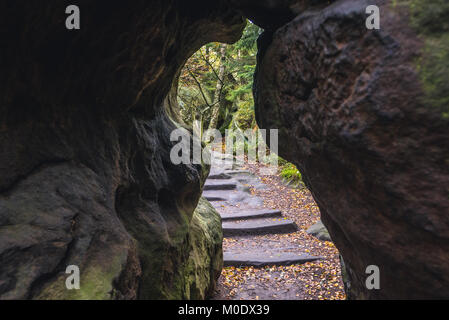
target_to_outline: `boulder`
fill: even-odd
[[[214,291],[216,283],[221,274],[223,266],[223,250],[222,248],[223,234],[221,225],[222,221],[220,215],[206,199],[201,198],[193,216],[190,229],[191,243],[190,255],[186,274],[188,275],[186,285],[187,297],[194,300],[202,300],[212,295]]]
[[[332,240],[327,229],[324,225],[321,220],[320,220],[309,228],[307,229],[307,233],[315,237],[320,240],[325,241],[332,241]]]
[[[323,222],[344,259],[350,284],[349,298],[361,299],[449,298],[449,172],[448,69],[449,61],[447,15],[449,11],[447,1],[353,1],[339,0],[321,9],[306,11],[275,31],[265,33],[259,41],[260,48],[255,87],[256,114],[259,127],[266,129],[279,129],[279,150],[282,157],[294,163],[301,172],[320,208]],[[381,13],[381,30],[368,30],[365,26],[367,5],[378,5]],[[380,268],[381,290],[368,290],[365,285],[367,268],[371,264]]]
[[[243,17],[223,1],[133,1],[132,5],[125,1],[80,1],[76,2],[81,11],[81,30],[67,30],[64,26],[66,4],[60,1],[34,2],[0,2],[1,39],[4,45],[0,51],[0,232],[0,299],[164,299],[203,298],[213,285],[220,262],[217,242],[220,235],[217,225],[201,223],[205,219],[200,210],[194,215],[208,171],[207,165],[174,165],[170,160],[170,151],[175,142],[170,141],[170,133],[177,128],[176,107],[169,95],[176,86],[176,78],[186,60],[203,45],[211,41],[233,42],[238,40],[245,25]],[[66,269],[70,264],[80,267],[81,290],[69,290],[65,287]]]
[[[234,0],[203,1],[154,0],[116,1],[77,1],[82,17],[81,30],[65,29],[65,3],[56,0],[43,2],[0,1],[1,40],[0,69],[0,299],[164,299],[203,298],[210,292],[219,266],[216,226],[204,223],[204,216],[195,212],[209,168],[202,165],[174,165],[170,160],[170,133],[177,127],[176,80],[185,61],[201,46],[212,41],[237,42],[245,25],[243,14],[268,30],[261,38],[255,87],[256,116],[260,127],[280,129],[280,154],[298,166],[321,210],[323,222],[344,258],[349,298],[449,298],[449,196],[448,53],[447,0],[368,1]],[[81,290],[70,291],[65,288],[66,266],[80,266]],[[366,29],[366,6],[375,4],[381,8],[381,30]],[[380,266],[381,290],[367,290],[365,270],[370,265]]]

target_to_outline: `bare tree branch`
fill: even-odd
[[[188,70],[188,71],[190,75],[194,80],[198,87],[205,102],[209,107],[210,105],[202,88],[201,84],[192,72],[189,66],[187,66]]]

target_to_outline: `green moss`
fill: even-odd
[[[449,2],[446,0],[413,0],[409,1],[408,0],[411,13],[411,20],[413,27],[421,33],[428,34],[433,34],[445,32],[449,32]]]
[[[302,176],[300,172],[296,167],[296,166],[288,162],[284,164],[281,167],[280,175],[288,185],[294,186],[296,187],[303,186]]]
[[[213,292],[216,280],[220,274],[223,266],[222,247],[223,236],[222,232],[220,215],[206,199],[201,198],[193,216],[190,227],[191,233],[191,246],[189,260],[185,267],[184,276],[185,274],[185,287],[186,297],[195,300],[204,299]]]
[[[65,284],[66,280],[69,275],[65,274],[61,274],[53,281],[46,285],[40,293],[35,299],[42,300],[108,300],[112,298],[113,288],[113,282],[120,274],[126,261],[126,251],[117,248],[117,254],[108,260],[98,261],[94,261],[87,266],[83,267],[80,267],[80,290],[68,290]]]
[[[446,0],[411,0],[406,2],[409,7],[411,15],[411,25],[418,33],[424,42],[424,48],[421,56],[418,60],[417,65],[418,70],[425,94],[423,102],[430,107],[441,112],[444,119],[449,119],[449,2]]]
[[[440,111],[445,119],[449,119],[449,34],[438,38],[432,38],[426,39],[426,44],[423,55],[418,63],[418,69],[423,86],[426,95],[424,101],[426,104]]]
[[[255,112],[254,108],[253,101],[245,101],[245,102],[239,105],[238,110],[234,116],[234,120],[237,125],[240,129],[245,130],[254,128],[255,124]]]

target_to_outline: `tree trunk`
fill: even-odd
[[[226,50],[227,44],[220,44],[220,65],[219,69],[217,82],[212,109],[212,114],[209,126],[209,129],[216,129],[218,124],[219,117],[222,104],[222,96],[224,84],[224,79],[226,71]]]

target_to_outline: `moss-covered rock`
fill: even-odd
[[[327,229],[324,225],[321,220],[315,224],[310,227],[307,231],[307,233],[323,241],[332,241],[332,240]]]
[[[411,16],[411,24],[420,36],[424,42],[424,46],[422,55],[418,60],[418,70],[425,94],[424,103],[442,113],[443,118],[449,119],[449,3],[445,0],[412,0],[406,2],[410,10]]]
[[[355,299],[401,299],[444,298],[449,296],[449,278],[447,255],[449,249],[446,239],[449,234],[447,189],[449,178],[448,156],[449,127],[442,115],[447,113],[447,60],[447,1],[428,1],[340,0],[319,11],[307,11],[274,32],[266,31],[259,41],[258,67],[255,82],[255,99],[256,115],[259,127],[265,129],[279,129],[279,155],[297,166],[320,208],[322,221],[344,259],[346,268],[348,297]],[[381,13],[381,30],[369,30],[365,27],[367,5],[378,5]],[[366,268],[372,264],[381,269],[381,290],[367,290],[366,285]]]
[[[413,26],[420,32],[427,34],[432,34],[449,31],[449,3],[445,0],[410,0],[405,2],[407,2],[410,8],[412,16],[411,17]]]
[[[103,3],[84,0],[81,5],[86,25],[75,33],[68,33],[64,26],[65,3],[59,2],[37,3],[0,2],[1,21],[4,26],[1,38],[4,45],[0,51],[0,88],[0,252],[0,299],[178,299],[204,296],[203,291],[209,288],[205,270],[198,270],[207,259],[218,264],[214,250],[209,248],[209,231],[220,225],[200,224],[194,214],[207,174],[205,166],[193,164],[175,165],[170,159],[170,151],[175,144],[169,137],[176,128],[174,110],[165,107],[170,101],[169,93],[184,63],[192,53],[211,41],[236,42],[240,37],[247,21],[223,0],[205,3],[201,1],[135,1],[131,7],[126,1],[118,1],[105,8]],[[65,288],[67,265],[79,266],[81,289],[76,291]],[[195,264],[189,268],[192,249],[198,257]],[[197,287],[199,293],[190,294],[190,287]],[[203,244],[203,251],[195,247],[193,243]],[[195,274],[197,278],[190,280],[188,274]],[[206,257],[210,250],[215,256]]]
[[[302,176],[300,172],[293,163],[288,163],[288,162],[282,166],[281,169],[280,175],[284,184],[290,187],[295,189],[304,187],[304,184],[302,180]]]
[[[191,299],[204,299],[213,293],[217,280],[220,275],[223,265],[223,257],[222,244],[223,236],[221,224],[221,218],[219,214],[206,199],[201,198],[193,216],[190,227],[191,242],[191,248],[189,260],[186,270],[186,296]]]

